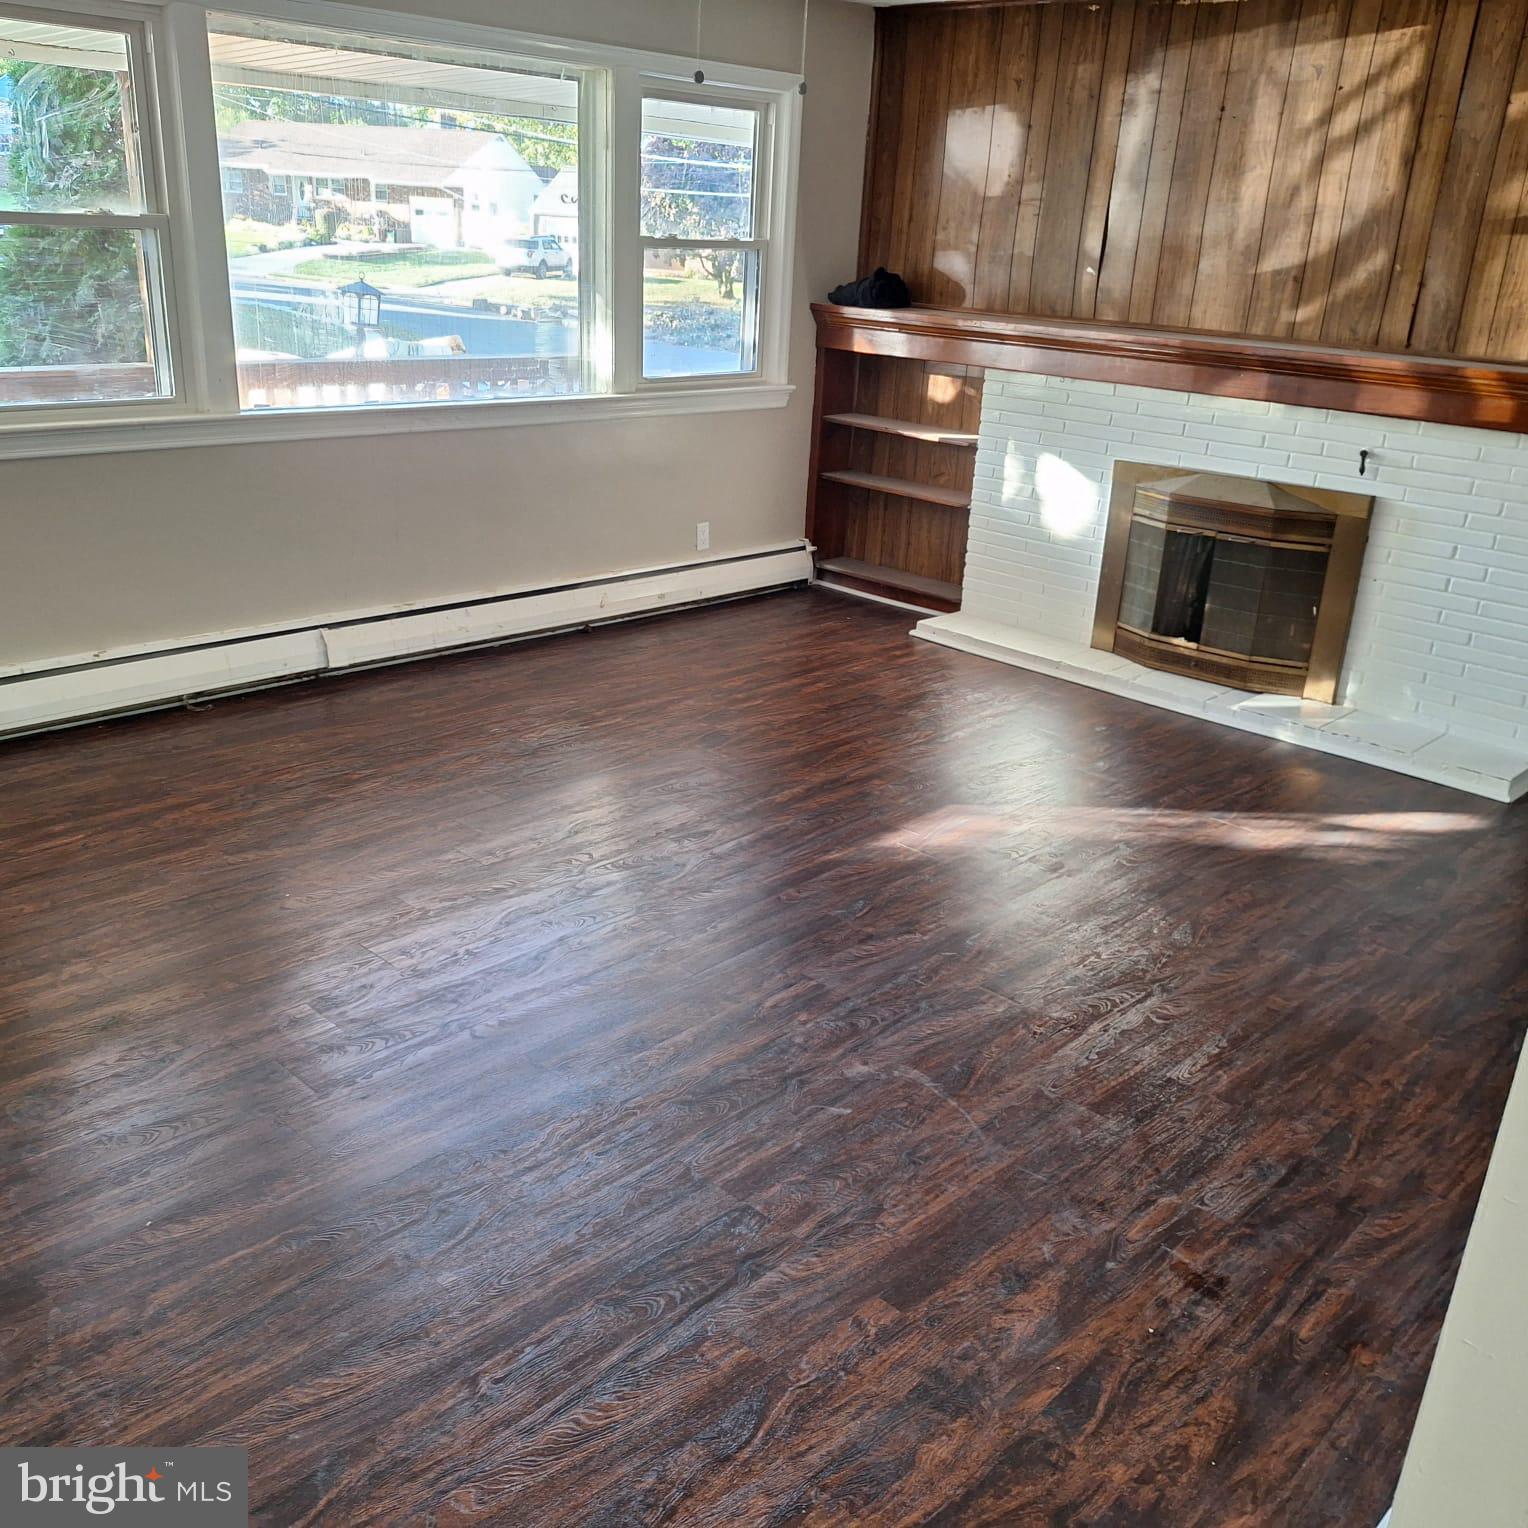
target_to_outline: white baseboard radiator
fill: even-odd
[[[461,649],[524,639],[805,584],[812,573],[810,552],[797,546],[416,610],[384,612],[283,631],[224,635],[151,651],[105,655],[96,660],[35,667],[0,678],[0,739],[320,676]]]

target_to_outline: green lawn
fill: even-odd
[[[361,279],[388,290],[422,287],[466,278],[493,276],[498,269],[486,252],[471,250],[409,250],[369,259],[318,258],[303,262],[295,267],[293,274],[327,283],[342,284]]]
[[[295,224],[275,225],[241,217],[231,219],[224,225],[228,255],[232,258],[300,245],[305,241],[305,231]]]
[[[700,272],[678,272],[647,270],[644,274],[644,300],[648,303],[704,303],[726,307],[734,305],[722,297],[714,279]]]

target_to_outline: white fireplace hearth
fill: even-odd
[[[918,637],[1166,708],[1507,801],[1528,793],[1528,437],[1313,408],[991,370],[986,374],[961,611],[920,621]],[[1117,459],[1248,476],[1375,496],[1369,537],[1336,704],[1245,692],[1154,670],[1090,646],[1113,467]]]

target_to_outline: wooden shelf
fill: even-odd
[[[1452,361],[1381,352],[1085,320],[1005,315],[918,305],[900,310],[866,309],[814,303],[819,349],[823,350],[1202,393],[1517,432],[1528,432],[1528,366],[1488,361]]]
[[[849,486],[955,509],[969,508],[970,497],[967,492],[896,478],[852,470],[831,470],[820,473],[823,479]]]
[[[974,449],[980,440],[976,433],[954,430],[865,413],[835,413],[824,416],[826,422],[922,442]]]
[[[962,592],[959,585],[892,567],[875,564],[848,557],[832,557],[818,561],[817,573],[830,575],[829,582],[834,581],[834,577],[877,586],[881,589],[911,596],[910,603],[928,602],[931,608],[959,609]]]
[[[981,405],[981,374],[966,367],[929,366],[896,355],[827,344],[828,330],[820,324],[806,523],[823,584],[891,600],[934,613],[960,609],[968,510],[971,503]],[[938,465],[926,461],[929,446],[950,449]],[[931,374],[948,384],[931,391]]]

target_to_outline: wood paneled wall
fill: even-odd
[[[1126,322],[1425,354],[1528,359],[1528,0],[1108,0],[881,10],[862,257],[905,273],[917,300],[945,306]]]

